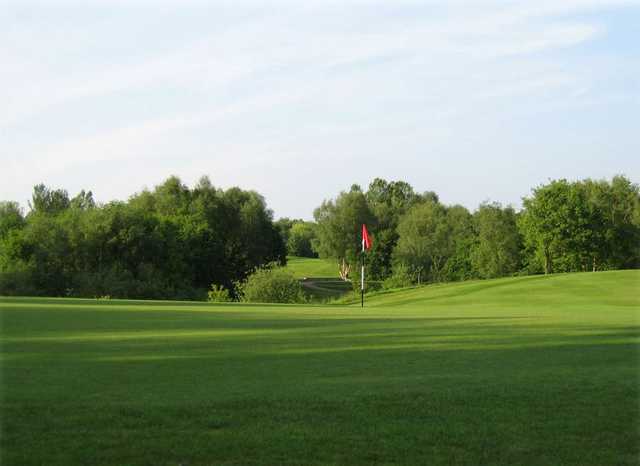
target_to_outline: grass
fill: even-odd
[[[325,302],[335,300],[344,296],[352,292],[352,286],[351,282],[345,282],[339,278],[337,263],[331,259],[324,259],[288,256],[286,269],[291,272],[296,278],[300,279],[306,296],[313,302]]]
[[[347,296],[351,296],[353,293],[353,287],[351,282],[347,282],[340,279],[328,278],[311,278],[302,281],[303,289],[306,295],[310,298],[312,302],[328,302]]]
[[[640,298],[640,270],[506,279],[424,287],[372,296],[364,310],[356,306],[220,305],[189,303],[0,298],[2,338],[2,426],[1,465],[365,465],[454,465],[639,465],[640,456]]]
[[[310,277],[319,278],[328,278],[339,279],[338,264],[332,259],[307,258],[305,257],[287,256],[287,269],[297,278],[306,278]]]

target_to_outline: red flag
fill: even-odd
[[[363,251],[367,250],[371,248],[372,243],[367,230],[365,224],[362,224],[362,249]]]

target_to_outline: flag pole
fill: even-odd
[[[364,251],[362,251],[361,256],[361,264],[362,262],[361,270],[361,306],[363,309],[364,305],[364,279],[365,255]]]
[[[367,232],[365,224],[362,224],[362,240],[361,263],[361,307],[364,307],[364,299],[365,283],[364,279],[365,269],[366,250],[371,247],[371,241]]]
[[[364,238],[362,242],[361,263],[361,306],[363,309],[364,305],[364,281],[365,259],[365,243]]]

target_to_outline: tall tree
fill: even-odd
[[[61,212],[70,207],[70,200],[67,191],[62,189],[52,190],[43,184],[39,184],[34,187],[31,201],[29,205],[32,211],[37,213],[56,214]]]
[[[415,273],[424,271],[425,279],[431,281],[440,281],[444,278],[443,273],[447,259],[453,254],[454,244],[451,234],[451,227],[446,218],[446,208],[440,204],[432,201],[428,201],[417,205],[410,209],[400,221],[398,228],[399,239],[393,255],[395,264],[405,264]]]
[[[314,250],[312,244],[316,236],[316,224],[312,222],[297,221],[293,223],[288,235],[287,249],[288,255],[303,257],[317,257],[317,254]]]
[[[521,241],[517,226],[517,219],[515,210],[509,206],[504,208],[498,203],[483,203],[474,214],[474,222],[477,235],[477,242],[472,253],[472,260],[474,268],[481,278],[494,278],[513,274],[519,270],[521,261],[520,255]]]
[[[22,210],[17,202],[5,201],[0,201],[0,238],[6,236],[10,230],[23,228],[25,224],[25,219]]]
[[[448,281],[456,281],[474,278],[478,275],[474,269],[471,256],[472,251],[476,241],[476,236],[473,223],[473,218],[471,214],[464,206],[458,205],[454,205],[446,208],[446,212],[445,221],[449,230],[449,237],[451,244],[451,251],[445,265],[445,269],[443,273],[442,279]]]
[[[587,270],[599,270],[632,266],[638,262],[636,246],[640,240],[640,232],[634,221],[634,213],[639,198],[638,187],[623,177],[615,177],[611,182],[586,180],[570,183],[565,180],[554,181],[533,190],[533,196],[523,200],[524,208],[519,223],[525,242],[525,248],[529,265],[538,261],[545,273]]]
[[[354,185],[349,192],[343,192],[334,200],[325,201],[313,212],[317,225],[317,236],[314,247],[321,257],[332,258],[336,259],[339,267],[343,262],[349,266],[353,266],[358,263],[361,228],[361,224],[374,225],[375,218],[369,207],[365,196],[359,186]]]
[[[392,254],[398,240],[397,228],[400,219],[410,207],[422,200],[409,184],[403,181],[387,181],[377,177],[369,186],[365,196],[377,223],[373,246],[368,255],[369,271],[372,277],[382,279],[392,274]]]

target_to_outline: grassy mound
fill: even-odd
[[[0,463],[10,465],[161,465],[368,464],[571,465],[636,464],[640,453],[638,368],[640,364],[640,271],[625,271],[508,279],[423,287],[371,296],[365,309],[354,306],[303,306],[0,298],[2,394]]]
[[[564,309],[574,308],[585,309],[598,309],[604,304],[618,305],[626,303],[638,303],[640,288],[640,271],[612,271],[606,272],[545,275],[439,284],[375,293],[367,297],[368,306],[406,306],[426,309],[463,307],[467,309],[496,307],[501,308],[514,307],[520,309],[557,309],[559,305]]]

